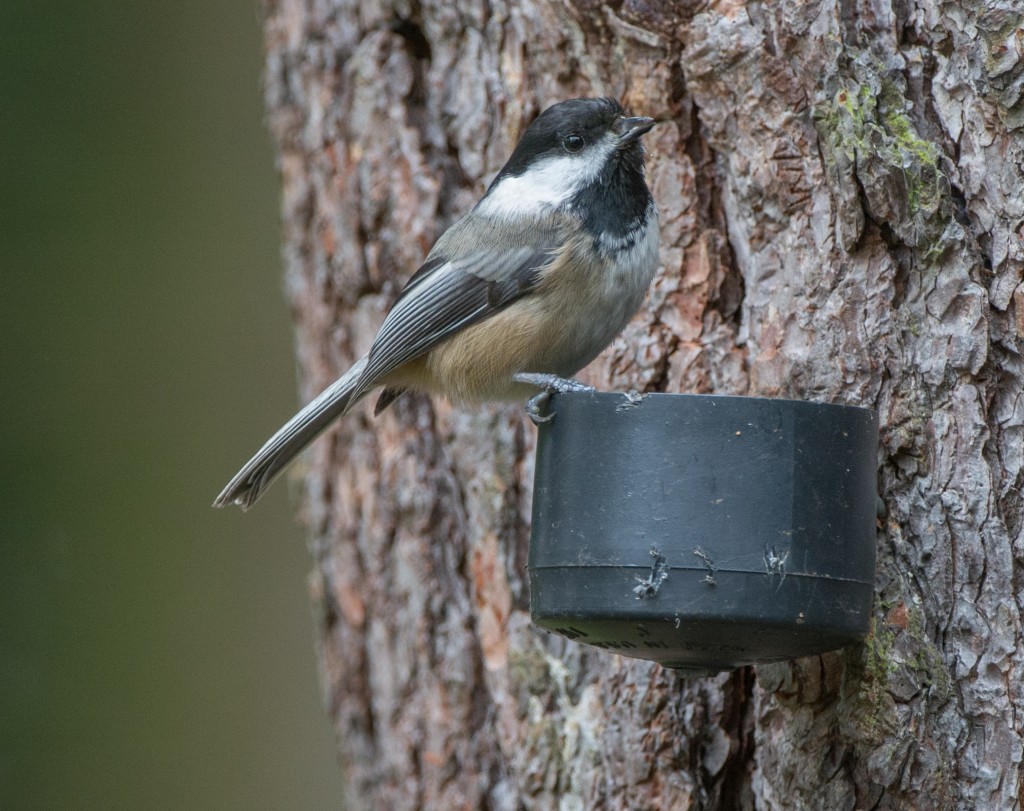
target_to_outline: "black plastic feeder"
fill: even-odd
[[[537,625],[585,644],[694,673],[706,673],[825,652],[854,643],[866,635],[873,595],[878,414],[864,408],[786,400],[722,396],[653,394],[638,397],[612,393],[572,393],[552,396],[548,412],[555,416],[539,430],[533,502],[533,525],[529,559],[532,618]]]

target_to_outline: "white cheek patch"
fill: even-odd
[[[505,176],[479,204],[477,209],[480,213],[490,216],[536,215],[538,211],[547,208],[557,208],[565,203],[579,191],[597,178],[609,154],[614,148],[614,144],[606,140],[576,155],[563,155],[547,158],[532,166],[520,176]]]

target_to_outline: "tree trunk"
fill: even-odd
[[[303,395],[312,397],[366,350],[387,307],[442,230],[479,197],[534,114],[555,100],[605,94],[663,122],[647,138],[650,179],[661,213],[661,271],[642,312],[583,377],[605,389],[762,395],[872,406],[880,411],[879,487],[888,514],[878,525],[877,595],[872,634],[865,645],[831,654],[688,681],[654,665],[586,648],[530,627],[525,575],[534,435],[519,406],[458,408],[422,397],[405,397],[378,419],[359,409],[314,446],[304,477],[304,516],[312,532],[324,685],[354,809],[870,809],[1019,808],[1024,708],[1021,564],[1024,445],[1024,179],[1024,23],[1016,0],[706,2],[506,0],[272,0],[267,19],[267,105],[280,156],[287,286],[297,321]]]

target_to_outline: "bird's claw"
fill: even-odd
[[[545,390],[530,398],[527,402],[525,408],[528,418],[537,426],[550,422],[554,417],[553,413],[544,414],[543,410],[550,398],[550,393]]]
[[[553,374],[535,373],[516,373],[513,378],[515,382],[523,383],[541,388],[541,392],[531,398],[526,405],[526,412],[531,421],[537,426],[549,422],[554,418],[554,414],[543,414],[542,410],[549,400],[552,394],[577,393],[594,392],[594,388],[575,380],[563,378]]]

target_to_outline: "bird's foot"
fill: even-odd
[[[535,386],[543,390],[529,400],[526,405],[526,414],[536,426],[549,422],[553,419],[554,414],[544,414],[543,409],[552,394],[594,392],[594,388],[575,380],[563,378],[556,375],[543,373],[516,373],[513,378],[517,382]]]

